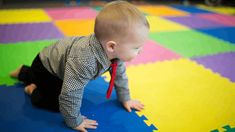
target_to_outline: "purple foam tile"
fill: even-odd
[[[201,18],[195,15],[191,15],[193,16],[176,17],[167,17],[167,19],[173,21],[184,25],[192,28],[198,28],[196,29],[203,28],[208,28],[221,27],[225,27],[225,25],[217,22]]]
[[[50,39],[55,39],[63,37],[63,35],[56,27],[53,23],[33,23],[29,24],[14,24],[4,25],[0,25],[0,43],[9,43],[25,41],[41,40]]]
[[[223,53],[215,55],[202,57],[194,58],[192,59],[194,60],[200,64],[201,64],[208,68],[212,69],[213,72],[216,72],[227,78],[228,78],[233,82],[235,82],[235,52],[231,52],[227,53]]]

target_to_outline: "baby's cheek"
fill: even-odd
[[[130,55],[125,57],[125,61],[130,61],[134,59],[136,57],[132,55]]]
[[[131,60],[137,57],[137,54],[132,54],[130,57]]]

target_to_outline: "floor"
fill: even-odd
[[[157,131],[162,132],[235,132],[235,126],[235,25],[235,7],[209,7],[202,5],[189,6],[175,5],[138,5],[139,9],[144,12],[150,24],[150,31],[149,40],[146,44],[142,53],[134,60],[126,64],[132,98],[141,100],[145,105],[145,109],[140,112],[133,111],[129,113],[124,110],[121,105],[117,102],[115,92],[109,101],[105,99],[105,92],[108,86],[109,75],[105,74],[96,80],[89,83],[86,87],[81,111],[83,115],[98,121],[99,125],[98,129],[88,131],[101,132],[107,131],[118,132],[132,132],[136,131],[145,132]],[[66,36],[83,35],[87,35],[93,32],[94,22],[95,17],[102,7],[100,6],[74,6],[70,7],[30,8],[10,9],[0,9],[0,17],[0,107],[0,130],[5,132],[18,131],[48,131],[65,132],[74,131],[66,127],[60,114],[47,111],[33,107],[28,96],[23,91],[24,86],[20,83],[8,76],[9,72],[17,67],[21,64],[26,64],[30,65],[36,54],[44,47],[51,44],[57,40]]]

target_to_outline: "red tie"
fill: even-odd
[[[115,80],[116,73],[118,62],[117,60],[113,60],[111,66],[112,70],[111,75],[111,79],[109,85],[109,87],[106,94],[106,98],[109,99],[111,95],[114,84],[114,80]]]

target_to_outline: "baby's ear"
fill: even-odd
[[[108,52],[114,52],[114,48],[116,47],[117,43],[114,41],[107,41],[105,45],[106,48]]]

